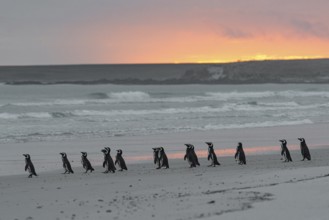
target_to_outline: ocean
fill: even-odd
[[[39,142],[73,140],[81,140],[91,138],[104,138],[147,135],[179,132],[242,128],[267,127],[276,126],[321,123],[329,121],[329,86],[321,84],[268,84],[246,85],[115,85],[111,84],[101,85],[59,85],[21,85],[17,86],[0,84],[0,144],[28,142]]]

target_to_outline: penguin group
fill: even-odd
[[[120,169],[118,171],[128,170],[126,163],[122,155],[123,151],[120,149],[118,150],[114,162],[111,155],[111,148],[105,147],[101,151],[104,156],[103,167],[106,170],[102,173],[115,173],[117,165]],[[169,163],[168,158],[165,152],[164,147],[153,148],[153,154],[154,164],[156,165],[156,169],[162,169],[160,168],[169,169]],[[194,145],[190,144],[185,144],[186,148],[186,152],[183,159],[187,161],[191,169],[200,165],[197,154],[196,154]],[[208,147],[208,154],[207,158],[210,163],[209,167],[215,167],[221,165],[218,160],[217,156],[215,152],[213,142],[205,142]],[[234,156],[235,159],[239,165],[246,165],[246,156],[241,142],[239,142],[236,148],[236,152]],[[310,161],[311,157],[309,149],[304,138],[297,138],[300,142],[300,148],[302,156],[302,162],[306,159]],[[281,155],[284,161],[282,162],[292,162],[291,155],[287,146],[287,142],[285,139],[281,139]],[[29,178],[32,178],[32,176],[37,176],[34,166],[32,162],[29,154],[22,154],[25,158],[25,171],[29,171]],[[88,170],[90,173],[94,171],[94,169],[91,164],[87,157],[87,152],[81,152],[81,164],[87,174]],[[63,166],[64,170],[64,174],[73,174],[74,172],[72,168],[69,160],[65,152],[61,152]]]

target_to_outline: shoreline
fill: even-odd
[[[217,157],[222,158],[226,156],[234,156],[237,142],[242,142],[247,156],[254,155],[280,154],[280,143],[278,140],[284,138],[288,140],[288,147],[293,154],[300,154],[298,137],[304,137],[311,151],[318,148],[328,148],[327,136],[326,132],[329,127],[328,123],[314,124],[284,126],[260,128],[249,128],[229,129],[206,131],[199,131],[139,136],[100,138],[81,140],[73,140],[57,142],[14,143],[1,145],[2,151],[3,152],[0,156],[0,176],[7,175],[24,174],[24,160],[23,153],[29,153],[36,168],[37,172],[44,172],[61,169],[62,165],[61,158],[58,152],[66,152],[70,160],[73,167],[81,167],[80,159],[81,157],[80,151],[87,151],[89,159],[94,166],[98,166],[102,164],[103,156],[100,150],[106,146],[111,147],[112,157],[115,157],[116,149],[122,149],[125,160],[128,165],[149,162],[153,159],[152,147],[156,147],[163,146],[170,160],[177,158],[183,158],[185,151],[184,143],[189,143],[193,144],[199,157],[206,157],[207,153],[207,147],[204,141],[209,141],[213,142]]]
[[[329,177],[328,161],[329,149],[312,150],[313,161],[301,161],[296,156],[293,163],[282,163],[279,155],[256,155],[247,157],[247,165],[237,165],[233,158],[227,157],[220,158],[221,166],[215,167],[206,167],[210,163],[204,158],[200,158],[201,167],[189,168],[188,163],[182,160],[172,160],[170,169],[156,170],[153,163],[128,165],[128,171],[104,174],[99,171],[88,174],[83,174],[81,169],[72,174],[63,175],[54,170],[30,179],[26,175],[0,176],[0,219],[52,219],[56,220],[69,219],[132,219],[136,220],[161,219],[206,219],[212,220],[224,215],[226,219],[236,219],[242,215],[247,220],[257,219],[261,216],[266,216],[270,213],[281,212],[286,216],[294,216],[298,206],[304,208],[298,211],[301,216],[311,214],[318,219],[327,219],[327,206],[319,207],[313,206],[306,208],[304,200],[308,199],[308,204],[320,200],[326,204],[327,199],[325,194]],[[322,193],[320,197],[313,197],[311,193]],[[286,208],[282,207],[282,199]],[[290,206],[297,207],[290,210]],[[312,187],[315,182],[316,188]],[[273,215],[268,218],[274,219]],[[307,193],[303,192],[307,188]]]

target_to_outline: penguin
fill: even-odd
[[[28,178],[32,178],[33,174],[34,176],[38,176],[35,171],[35,170],[34,166],[32,162],[29,154],[23,154],[23,155],[25,158],[25,171],[28,171],[29,173],[29,174]]]
[[[102,150],[101,150],[104,154],[104,158],[103,167],[106,168],[106,171],[103,172],[106,173],[110,172],[115,173],[116,168],[114,164],[113,160],[110,154],[111,149],[108,147],[106,147]]]
[[[190,144],[185,144],[186,148],[186,153],[184,157],[184,160],[187,160],[190,165],[190,168],[195,167],[196,167],[196,161],[194,156],[192,152],[192,149]]]
[[[284,156],[285,159],[284,162],[292,162],[292,159],[289,151],[287,147],[287,141],[284,139],[278,141],[282,142],[281,143],[281,156]]]
[[[90,172],[94,171],[94,168],[92,167],[90,162],[87,158],[87,153],[85,152],[81,152],[82,154],[81,158],[81,162],[83,166],[83,168],[87,171],[85,172],[86,174],[89,170]]]
[[[236,150],[235,158],[237,161],[237,157],[239,162],[238,164],[241,165],[246,164],[246,159],[245,154],[243,149],[242,144],[243,143],[239,142]]]
[[[153,149],[153,153],[154,163],[155,165],[156,163],[157,167],[156,169],[160,169],[161,168],[159,154],[159,148],[151,148]]]
[[[160,147],[159,150],[159,155],[160,167],[165,167],[165,169],[168,169],[169,168],[169,164],[168,159],[163,147]]]
[[[307,145],[304,138],[298,138],[299,142],[300,140],[300,145],[301,153],[303,157],[302,161],[306,160],[304,159],[306,158],[307,160],[311,160],[311,157],[308,146]]]
[[[125,161],[122,156],[122,150],[121,149],[117,150],[116,160],[115,161],[115,166],[117,163],[120,168],[119,172],[120,171],[127,170],[127,167]]]
[[[200,164],[198,160],[198,158],[196,154],[194,149],[194,145],[190,144],[189,144],[191,148],[191,152],[195,160],[196,165],[200,166]]]
[[[208,160],[211,160],[211,165],[209,165],[209,167],[211,166],[215,167],[216,165],[220,165],[220,163],[219,163],[213,147],[213,143],[211,142],[206,142],[206,143],[208,146]]]
[[[68,174],[72,173],[72,174],[74,173],[71,167],[71,165],[67,157],[66,153],[62,152],[63,153],[60,153],[62,157],[63,167],[65,171],[63,174],[69,173]]]

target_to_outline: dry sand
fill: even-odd
[[[283,163],[280,158],[279,152],[271,151],[272,154],[257,153],[260,155],[247,155],[247,166],[237,165],[232,156],[226,157],[220,156],[219,161],[223,164],[218,167],[206,167],[210,163],[204,158],[200,158],[201,167],[189,168],[187,162],[182,159],[170,159],[170,170],[156,170],[151,161],[128,165],[128,171],[111,174],[102,174],[103,168],[97,166],[95,172],[90,174],[84,174],[80,165],[75,167],[75,174],[69,175],[60,174],[62,170],[52,170],[39,173],[39,177],[28,179],[26,174],[20,174],[0,177],[0,220],[21,219],[139,219],[143,220],[154,219],[247,219],[328,219],[329,197],[327,196],[329,179],[329,147],[318,149],[311,147],[312,161],[300,161],[301,157],[299,150],[291,150],[294,163]],[[308,138],[319,145],[324,144],[326,138],[324,128],[328,126],[324,124],[297,127],[287,127],[260,129],[241,129],[217,131],[218,136],[212,140],[230,143],[234,135],[247,138],[251,146],[271,146],[271,138],[265,134],[272,134],[281,138],[299,137],[298,132],[313,131],[315,136]],[[191,138],[187,141],[192,143],[203,134],[207,140],[217,132],[210,132],[185,134]],[[160,136],[144,137],[146,149],[156,141],[163,142]],[[181,141],[182,137],[174,135],[165,135],[171,147]],[[142,142],[143,137],[135,138],[137,144]],[[284,136],[280,132],[292,131]],[[252,143],[251,133],[256,137]],[[168,153],[177,151],[173,148]],[[39,149],[36,145],[34,153]],[[22,149],[17,145],[15,149]],[[277,138],[274,143],[278,145]]]

